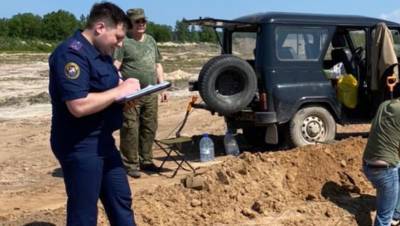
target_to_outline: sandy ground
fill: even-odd
[[[361,172],[361,156],[366,140],[358,135],[365,135],[369,125],[362,125],[339,127],[339,138],[334,144],[309,146],[290,150],[276,150],[272,151],[267,148],[253,148],[239,135],[238,140],[243,152],[239,157],[226,157],[222,145],[222,136],[225,129],[223,119],[202,110],[194,110],[190,116],[187,124],[182,133],[188,136],[193,136],[194,143],[185,145],[185,152],[193,166],[197,168],[197,173],[193,174],[189,171],[181,170],[175,178],[168,177],[176,163],[167,160],[166,168],[170,170],[161,174],[144,175],[139,179],[129,179],[133,195],[135,215],[138,225],[283,225],[287,226],[304,225],[371,225],[374,214],[374,191]],[[42,55],[0,55],[0,76],[0,225],[64,225],[66,199],[61,170],[49,147],[50,109],[47,93],[48,82],[46,56]],[[185,90],[175,89],[170,93],[170,102],[160,105],[158,139],[173,136],[172,132],[183,118],[191,93]],[[199,163],[198,158],[197,142],[200,135],[205,132],[211,134],[216,144],[217,160],[210,163]],[[99,202],[99,225],[108,225],[103,209]],[[155,163],[159,164],[165,155],[162,151],[155,147]],[[190,180],[197,181],[200,185],[194,188],[187,187]],[[175,76],[180,73],[190,78],[194,75],[175,70],[171,75]],[[119,135],[117,131],[114,135],[118,141]]]

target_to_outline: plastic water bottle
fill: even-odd
[[[229,131],[227,131],[224,137],[224,143],[225,151],[227,155],[231,155],[236,156],[240,154],[240,151],[236,140],[232,133]]]
[[[209,134],[205,133],[200,140],[199,147],[200,145],[200,160],[201,162],[205,162],[209,161],[214,160],[214,144],[212,140],[208,135]]]

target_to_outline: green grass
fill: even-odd
[[[34,39],[30,40],[24,40],[19,38],[5,37],[0,37],[0,51],[3,52],[11,53],[18,52],[50,52],[55,48],[58,43],[59,42],[53,42],[55,41],[50,42],[39,40]]]

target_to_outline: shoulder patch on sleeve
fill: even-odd
[[[66,64],[64,68],[64,72],[67,78],[70,79],[77,79],[79,77],[80,73],[80,69],[79,65],[74,62],[70,62]]]
[[[82,48],[83,44],[79,41],[77,40],[73,40],[69,46],[70,48],[75,50],[78,51]]]

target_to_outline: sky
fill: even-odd
[[[165,24],[174,27],[177,20],[184,18],[189,19],[196,19],[200,17],[212,17],[222,19],[232,19],[249,14],[274,11],[331,14],[349,14],[381,18],[400,23],[400,0],[113,0],[111,1],[125,10],[132,8],[144,8],[146,15],[150,21],[160,24]],[[87,15],[93,3],[100,1],[78,0],[70,0],[66,1],[52,0],[12,0],[10,1],[4,1],[0,10],[0,18],[9,18],[18,13],[29,12],[43,16],[44,14],[61,9],[71,12],[79,19],[80,15]]]

